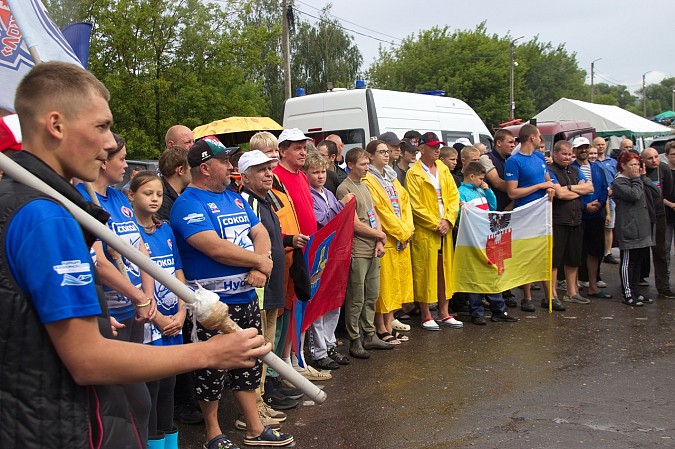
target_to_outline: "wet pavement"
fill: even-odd
[[[297,448],[391,449],[404,448],[435,449],[461,447],[484,448],[675,448],[675,300],[656,299],[655,304],[634,308],[621,304],[617,265],[603,265],[603,276],[614,299],[606,300],[594,299],[590,305],[567,304],[567,311],[550,313],[539,307],[542,291],[533,291],[537,312],[528,314],[517,309],[509,309],[522,320],[517,323],[494,323],[488,320],[487,326],[478,326],[466,321],[464,329],[442,328],[440,332],[423,331],[415,320],[409,341],[390,351],[372,351],[370,360],[352,360],[351,365],[333,371],[333,380],[318,383],[327,391],[328,400],[320,406],[307,401],[288,413],[289,417],[281,430],[294,434]],[[243,447],[244,432],[234,430],[235,408],[229,391],[222,400],[220,421],[224,431],[236,443]],[[199,449],[204,441],[203,425],[180,426],[180,448]],[[648,293],[657,298],[651,277]],[[522,291],[514,289],[517,299],[522,298]]]

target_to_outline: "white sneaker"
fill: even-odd
[[[607,284],[603,281],[597,281],[597,287],[600,288],[606,288],[607,286]]]
[[[579,281],[577,282],[579,287],[588,288],[589,288],[589,282],[587,281]]]

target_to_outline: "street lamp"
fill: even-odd
[[[597,59],[592,61],[591,64],[591,74],[590,79],[591,83],[590,85],[591,103],[594,103],[594,63],[597,61],[601,60],[603,58],[599,58]]]
[[[510,120],[514,120],[515,116],[515,109],[514,86],[514,68],[516,64],[514,60],[515,46],[515,42],[520,39],[524,38],[524,36],[520,36],[510,41]]]

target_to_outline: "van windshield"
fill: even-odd
[[[366,144],[364,129],[346,129],[344,130],[335,130],[315,132],[308,132],[304,134],[313,139],[315,144],[317,144],[323,140],[328,136],[332,134],[336,134],[340,137],[344,145],[343,152],[343,157],[350,148],[365,148]]]

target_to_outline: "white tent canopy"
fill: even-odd
[[[659,136],[673,133],[672,129],[643,118],[616,106],[596,104],[572,99],[562,98],[535,116],[538,122],[567,120],[582,121],[588,121],[596,129],[597,135],[603,137],[624,135],[628,137],[639,136]]]

